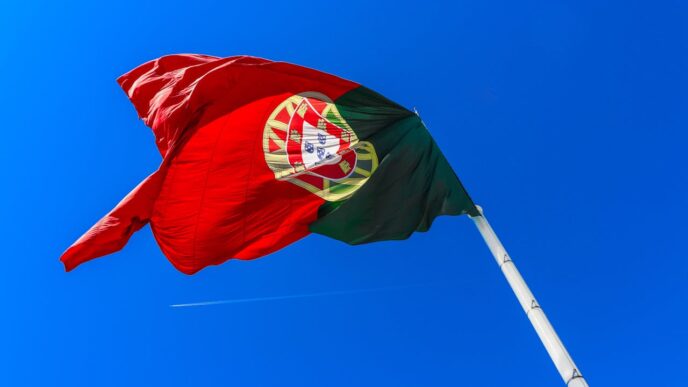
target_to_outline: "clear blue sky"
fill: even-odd
[[[468,217],[440,217],[430,232],[402,241],[353,247],[315,235],[258,261],[229,263],[189,276],[176,272],[159,251],[148,228],[135,235],[123,251],[64,273],[58,258],[60,253],[157,166],[160,160],[150,132],[142,123],[114,79],[139,64],[164,54],[190,52],[222,56],[248,54],[305,65],[355,80],[409,107],[416,107],[476,202],[481,205],[592,386],[683,386],[688,355],[688,264],[686,248],[688,208],[688,7],[679,0],[651,2],[547,1],[341,2],[88,2],[65,5],[31,1],[4,2],[0,7],[0,103],[3,119],[0,155],[4,188],[0,191],[2,247],[0,342],[0,384],[7,386],[483,386],[553,386],[564,385]],[[395,290],[179,309],[169,308],[172,303],[341,291],[381,287],[403,287]]]

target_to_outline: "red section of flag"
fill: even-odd
[[[289,182],[277,181],[265,162],[262,144],[263,129],[270,113],[289,96],[308,91],[316,91],[335,99],[358,85],[331,75],[294,65],[250,57],[217,58],[197,55],[172,55],[144,64],[121,77],[118,81],[130,98],[143,121],[152,128],[163,160],[159,169],[136,188],[112,211],[95,225],[64,253],[61,259],[68,271],[86,261],[121,249],[133,233],[149,222],[162,251],[181,272],[192,274],[209,265],[221,263],[230,258],[251,259],[273,252],[308,234],[308,224],[315,220],[322,199]]]
[[[88,231],[83,235],[62,255],[61,260],[68,272],[85,261],[120,250],[126,243],[131,235],[145,225],[149,220],[153,206],[158,194],[163,174],[158,170],[143,181],[122,200],[113,210],[101,219]]]

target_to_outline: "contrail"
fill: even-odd
[[[179,308],[199,306],[205,306],[225,304],[230,304],[254,302],[273,301],[280,300],[315,297],[339,295],[357,294],[362,293],[376,292],[398,290],[421,286],[425,285],[405,285],[401,286],[394,286],[377,288],[373,288],[349,290],[336,291],[313,293],[277,296],[236,299],[216,300],[191,303],[171,304],[170,307],[175,308]]]

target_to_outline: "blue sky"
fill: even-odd
[[[0,6],[0,70],[4,91],[0,96],[4,122],[0,156],[4,184],[0,193],[2,246],[0,342],[0,385],[18,386],[557,386],[559,377],[469,218],[440,217],[430,232],[402,241],[353,247],[315,235],[258,261],[229,263],[188,277],[174,270],[159,251],[148,228],[135,235],[123,251],[64,273],[58,258],[61,252],[155,168],[160,161],[151,135],[115,82],[116,77],[145,61],[168,53],[193,52],[222,56],[248,54],[297,63],[353,79],[419,112],[474,199],[480,204],[592,386],[678,386],[686,383],[682,370],[688,360],[688,258],[684,246],[688,229],[688,158],[688,9],[684,2],[510,1],[394,2],[91,2],[62,4],[9,1]],[[324,292],[325,296],[171,309],[170,304],[226,299],[273,297]]]

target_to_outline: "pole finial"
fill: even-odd
[[[475,216],[469,214],[470,217],[483,216],[483,208],[481,206],[477,205],[475,205],[475,207],[479,213],[479,215],[475,215]]]

